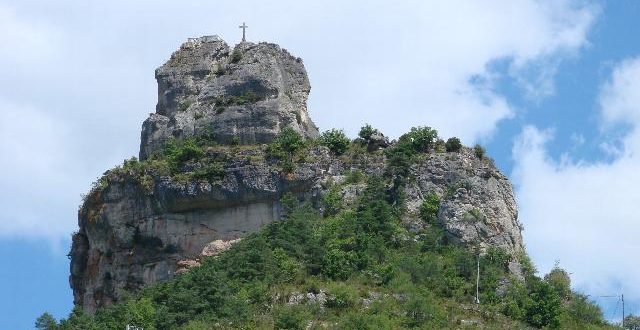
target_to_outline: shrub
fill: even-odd
[[[355,306],[358,300],[358,294],[356,290],[352,287],[347,284],[341,283],[334,283],[329,290],[329,296],[326,302],[326,306],[330,308],[339,309],[346,309]]]
[[[341,190],[339,186],[333,185],[327,192],[323,197],[324,211],[324,216],[331,216],[337,214],[341,210],[342,206],[342,197]]]
[[[560,320],[560,316],[562,312],[562,303],[560,297],[552,286],[545,282],[538,279],[532,279],[528,284],[530,287],[530,299],[525,306],[525,320],[532,325],[539,327],[543,327],[548,326],[554,328],[559,326]]]
[[[230,60],[231,63],[238,63],[242,58],[242,54],[237,48],[232,51],[232,52]]]
[[[304,139],[300,133],[290,127],[285,127],[276,137],[271,144],[268,145],[267,152],[268,154],[277,158],[287,158],[292,159],[294,154],[299,151],[305,147],[305,143]]]
[[[522,252],[518,257],[518,261],[520,264],[524,273],[525,277],[534,276],[534,274],[538,271],[530,258],[526,253],[527,252]]]
[[[561,298],[566,299],[570,297],[571,293],[571,289],[570,287],[571,283],[569,275],[565,270],[561,268],[560,269],[557,263],[554,268],[546,275],[545,275],[544,279],[548,284],[552,286]]]
[[[305,148],[306,144],[301,134],[292,128],[290,127],[285,127],[267,147],[267,155],[280,160],[283,172],[288,173],[292,173],[295,169],[294,156]]]
[[[568,314],[570,318],[580,323],[587,324],[603,324],[605,323],[603,314],[599,307],[588,300],[587,297],[579,294],[572,294],[571,300],[568,306]],[[636,329],[640,330],[640,322],[636,323],[638,324],[637,328],[629,327],[629,323],[625,321],[625,326],[627,326],[627,329]]]
[[[291,281],[294,279],[298,269],[300,268],[298,263],[294,259],[289,256],[283,248],[279,247],[274,249],[273,254],[274,259],[277,271],[276,278],[278,278],[278,282],[286,283]]]
[[[333,129],[326,131],[320,136],[320,140],[321,144],[328,147],[334,154],[338,155],[342,155],[347,149],[350,143],[350,140],[345,134],[342,130]]]
[[[480,145],[478,144],[477,143],[474,147],[474,153],[478,159],[483,159],[486,153],[485,149]]]
[[[193,102],[194,101],[186,100],[182,100],[178,105],[178,110],[182,112],[186,111],[191,105]]]
[[[492,246],[488,249],[486,254],[484,258],[494,265],[501,268],[506,270],[507,266],[511,259],[510,254],[505,250],[501,248]]]
[[[437,131],[429,127],[421,127],[412,127],[410,131],[400,137],[400,143],[406,143],[410,145],[414,152],[427,152],[433,148],[435,142],[438,137]]]
[[[277,310],[275,314],[274,323],[274,329],[305,329],[309,316],[306,310],[301,306],[292,306],[290,307],[284,307]]]
[[[630,315],[624,318],[624,322],[625,326],[626,329],[635,330],[640,330],[640,316]]]
[[[35,328],[39,330],[54,330],[57,328],[58,324],[54,317],[52,315],[47,312],[46,312],[37,318],[37,319],[35,323]]]
[[[387,315],[371,314],[359,312],[351,312],[343,317],[337,328],[340,329],[363,330],[387,330],[398,329],[399,325],[395,324]]]
[[[367,141],[368,141],[375,132],[376,131],[371,125],[367,124],[365,126],[361,127],[361,128],[358,134],[359,137]]]
[[[357,169],[356,170],[352,170],[347,173],[345,179],[345,183],[350,184],[354,184],[363,181],[363,180],[365,176],[364,174],[361,170]]]
[[[354,269],[353,257],[352,254],[341,250],[342,249],[334,248],[327,251],[324,257],[322,268],[322,273],[328,277],[333,279],[344,280],[350,276]]]
[[[435,152],[440,153],[444,153],[446,150],[446,144],[444,140],[438,138],[435,142],[434,144],[434,148]]]
[[[178,172],[185,162],[191,160],[199,160],[204,154],[204,150],[196,142],[194,138],[190,138],[183,141],[178,142],[174,139],[169,140],[165,145],[164,149],[164,153],[168,161],[171,172],[174,173]]]
[[[462,145],[460,139],[456,137],[452,137],[448,139],[447,140],[445,144],[445,148],[447,152],[458,152],[462,147]]]
[[[415,293],[411,293],[403,305],[403,309],[405,310],[407,318],[405,324],[410,327],[420,327],[434,320],[434,318],[441,316],[437,306],[431,297],[422,295]]]
[[[437,219],[437,216],[440,205],[440,198],[434,193],[429,193],[425,198],[421,205],[419,210],[420,214],[420,218],[424,221],[428,223],[435,223]]]
[[[218,162],[213,163],[209,164],[200,169],[196,170],[193,174],[194,178],[203,179],[210,181],[218,179],[224,177],[226,172],[222,164]]]

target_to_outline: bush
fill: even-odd
[[[356,170],[352,170],[347,173],[345,177],[345,183],[348,184],[354,184],[363,181],[363,180],[365,176],[364,174],[361,170],[357,169]]]
[[[462,145],[460,139],[456,137],[452,137],[446,140],[445,147],[447,152],[458,152],[462,147]]]
[[[224,177],[226,172],[222,164],[217,162],[209,164],[198,170],[194,171],[194,177],[200,179],[204,179],[210,181],[218,179]]]
[[[365,126],[361,127],[360,132],[359,130],[358,136],[366,141],[368,141],[371,137],[376,131],[371,125],[367,124]]]
[[[333,279],[342,280],[346,280],[351,274],[354,270],[354,266],[353,257],[352,253],[347,252],[340,250],[342,249],[334,248],[327,251],[324,257],[322,268],[322,273],[328,277]]]
[[[406,320],[405,324],[410,327],[420,327],[430,323],[442,317],[442,314],[437,305],[430,296],[426,296],[415,293],[411,293],[403,305],[403,309],[406,311]]]
[[[433,148],[434,144],[438,137],[437,130],[433,129],[429,127],[412,127],[410,131],[400,137],[400,143],[407,143],[410,145],[414,152],[427,152]]]
[[[292,306],[290,307],[283,307],[276,311],[274,321],[274,329],[306,329],[307,321],[310,317],[305,309],[301,306]]]
[[[639,316],[629,315],[624,318],[625,329],[636,330],[640,330],[640,318]]]
[[[511,260],[511,256],[505,249],[493,246],[488,249],[486,255],[483,257],[492,264],[498,267],[504,268],[506,270],[508,264]]]
[[[437,216],[440,205],[440,198],[434,193],[429,193],[425,198],[420,207],[420,218],[427,223],[435,223],[437,219]]]
[[[446,144],[444,140],[438,138],[435,142],[434,144],[434,148],[435,152],[440,153],[444,153],[446,150]]]
[[[305,147],[305,143],[304,139],[300,133],[290,127],[284,127],[278,135],[268,147],[267,152],[272,156],[279,158],[286,158],[284,157],[292,158],[294,154]]]
[[[341,283],[335,283],[329,290],[329,297],[327,298],[326,305],[327,307],[337,309],[346,309],[355,306],[359,299],[357,291],[352,287],[347,284]]]
[[[322,145],[327,146],[334,154],[338,155],[342,155],[347,149],[350,143],[350,139],[346,136],[342,130],[332,129],[322,133],[320,137],[320,141]]]
[[[485,157],[486,152],[484,148],[481,145],[477,144],[474,147],[474,154],[475,154],[477,158],[482,159]]]
[[[238,63],[242,58],[242,54],[236,47],[232,52],[230,60],[231,63]]]
[[[280,160],[282,168],[285,173],[291,173],[295,170],[294,156],[305,148],[306,144],[302,135],[292,128],[290,127],[285,127],[267,147],[267,155],[276,158]]]
[[[547,283],[552,286],[561,298],[566,299],[570,298],[571,292],[571,287],[570,289],[571,281],[569,275],[565,270],[561,268],[557,265],[543,278]]]
[[[325,216],[332,216],[337,214],[342,208],[342,203],[343,201],[340,187],[335,185],[334,185],[323,195],[324,213]]]
[[[560,322],[560,316],[562,312],[562,303],[560,297],[552,286],[545,282],[538,279],[532,279],[529,284],[530,298],[525,306],[525,320],[532,325],[538,327],[543,327],[548,326],[554,328],[559,326]]]
[[[364,330],[387,330],[398,329],[399,325],[395,324],[389,317],[385,315],[373,314],[367,314],[359,312],[353,312],[344,316],[342,320],[338,325],[337,329]]]
[[[599,307],[588,300],[587,297],[579,294],[572,294],[571,300],[568,306],[568,314],[571,319],[579,323],[584,324],[605,324],[604,318],[602,312]],[[635,329],[640,330],[640,322],[638,322],[638,327],[634,328],[628,327],[629,324],[625,320],[625,326],[629,329]]]
[[[171,172],[174,173],[178,172],[185,162],[192,160],[198,160],[204,155],[204,151],[201,146],[198,145],[195,139],[191,138],[179,142],[174,139],[169,140],[165,145],[164,150],[164,155],[166,156]]]
[[[180,112],[184,112],[185,111],[192,105],[193,101],[189,100],[182,100],[178,105],[178,109]]]
[[[38,317],[35,323],[35,328],[39,330],[54,330],[57,328],[58,324],[54,317],[50,314],[48,312],[44,312],[40,317]]]

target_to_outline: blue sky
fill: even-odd
[[[45,310],[61,318],[71,310],[72,298],[67,279],[69,239],[76,226],[76,213],[80,198],[97,176],[137,152],[141,123],[155,107],[156,89],[153,73],[187,37],[218,34],[233,45],[242,36],[237,26],[246,20],[249,40],[274,42],[303,58],[313,86],[308,109],[320,129],[341,128],[353,136],[366,121],[394,138],[415,125],[435,126],[444,137],[460,136],[466,144],[483,143],[515,186],[527,248],[542,275],[558,260],[572,275],[574,288],[592,296],[626,293],[627,311],[640,314],[640,266],[630,261],[640,247],[640,194],[636,193],[640,182],[640,45],[637,34],[640,29],[640,2],[631,0],[609,1],[415,1],[397,2],[285,1],[266,2],[254,1],[113,1],[102,3],[74,0],[65,2],[0,0],[0,245],[0,329],[31,329],[35,318]],[[615,299],[599,298],[607,317],[614,318]]]

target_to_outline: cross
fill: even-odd
[[[243,22],[243,24],[238,28],[242,28],[243,32],[242,38],[242,42],[245,42],[246,41],[245,36],[245,31],[248,26]]]

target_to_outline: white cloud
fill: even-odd
[[[553,265],[554,260],[559,259],[562,266],[572,272],[575,286],[591,294],[612,294],[622,292],[634,296],[640,296],[640,268],[635,265],[635,253],[640,250],[640,195],[638,191],[640,184],[640,143],[640,58],[621,62],[614,70],[610,80],[603,85],[600,96],[601,115],[604,130],[616,129],[615,124],[625,124],[628,129],[619,142],[624,152],[618,152],[613,162],[557,162],[550,158],[545,148],[552,138],[552,133],[531,127],[524,129],[513,150],[516,166],[514,173],[521,219],[525,226],[525,238],[530,253],[542,272],[547,272]]]
[[[18,68],[25,69],[50,57],[59,51],[57,41],[59,37],[59,33],[55,27],[48,24],[31,20],[26,20],[18,16],[10,7],[0,4],[0,41],[3,50],[0,54],[0,60],[6,67],[15,70]]]
[[[493,63],[500,60],[511,61],[509,72],[533,98],[545,97],[553,93],[553,78],[558,64],[562,58],[572,55],[586,44],[586,35],[598,12],[597,8],[582,5],[574,1],[492,1],[474,2],[462,1],[430,2],[397,3],[391,8],[366,7],[358,15],[362,23],[354,28],[345,27],[345,35],[355,34],[355,37],[331,39],[331,44],[305,58],[312,74],[320,72],[323,85],[316,85],[312,97],[312,111],[327,116],[316,116],[321,127],[325,128],[335,125],[337,117],[348,124],[347,130],[354,133],[363,121],[370,122],[396,137],[413,125],[428,125],[436,127],[446,136],[457,135],[468,143],[492,134],[498,122],[515,114],[503,96],[493,91]],[[384,10],[386,19],[372,22],[378,10]],[[480,78],[484,83],[479,86],[470,81]],[[328,71],[319,67],[315,70],[316,64],[335,69]],[[334,98],[317,99],[327,95],[340,95]],[[327,51],[338,51],[335,55],[326,55]],[[339,21],[343,19],[341,13],[336,13]],[[353,19],[350,12],[344,20]]]
[[[188,37],[218,33],[231,44],[239,41],[238,23],[247,21],[249,40],[275,42],[304,59],[313,86],[310,101],[311,115],[321,128],[344,128],[354,136],[362,124],[369,122],[391,136],[397,136],[412,126],[427,125],[435,127],[445,136],[459,136],[467,143],[492,135],[499,122],[513,116],[515,112],[503,96],[496,93],[494,81],[501,74],[492,68],[492,63],[503,60],[511,63],[508,72],[535,96],[538,83],[545,86],[540,98],[553,92],[554,64],[587,45],[586,35],[599,11],[581,1],[565,0],[557,1],[513,0],[476,1],[348,2],[335,0],[307,2],[288,0],[277,3],[261,1],[115,1],[101,3],[72,0],[59,5],[46,0],[15,2],[11,8],[0,3],[0,74],[0,98],[3,124],[26,141],[0,145],[0,153],[12,152],[15,159],[5,159],[2,169],[12,171],[11,177],[4,179],[2,189],[11,196],[2,203],[0,235],[41,236],[61,235],[75,226],[75,207],[93,179],[106,169],[137,152],[141,121],[154,110],[156,93],[153,71]],[[39,142],[51,144],[44,150],[37,148]],[[65,135],[60,137],[59,128],[64,128]]]
[[[74,213],[78,196],[69,196],[68,191],[74,188],[74,177],[77,173],[77,168],[71,166],[65,144],[69,143],[69,130],[65,123],[61,122],[41,111],[31,107],[12,104],[0,99],[0,149],[2,156],[0,160],[0,196],[4,196],[0,200],[0,236],[44,236],[54,239],[67,236],[73,229],[74,221],[63,221],[64,217]]]

